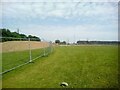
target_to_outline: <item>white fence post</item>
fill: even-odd
[[[46,55],[45,52],[45,47],[43,47],[44,49],[44,57]]]
[[[29,60],[30,58],[29,62],[32,62],[31,50],[30,37],[29,40]]]
[[[43,40],[43,44],[44,56],[46,56],[45,44],[45,41],[42,37]]]

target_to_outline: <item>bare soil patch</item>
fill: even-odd
[[[48,47],[49,46],[49,43],[47,42],[30,41],[30,42],[29,41],[7,41],[8,42],[0,43],[0,47],[2,47],[2,48],[0,48],[0,51],[4,52],[23,51],[23,50],[29,50],[29,45],[31,47],[31,49],[39,49],[40,48]],[[1,50],[2,49],[2,50]]]

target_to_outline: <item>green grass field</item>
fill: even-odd
[[[8,52],[2,53],[2,72],[6,71],[12,68],[25,63],[30,61],[30,57],[29,50],[23,50],[25,51],[20,51]],[[34,59],[39,56],[43,56],[44,54],[44,49],[42,48],[40,49],[35,49],[31,50],[31,59]],[[49,47],[45,49],[45,53],[48,53],[49,51]]]
[[[23,64],[27,62],[29,62],[30,59],[29,54],[29,50],[24,50],[26,51],[16,51],[12,52],[2,53],[2,57],[3,61],[2,62],[2,67],[3,65],[2,70],[3,72],[7,70],[12,68],[21,64]],[[32,50],[32,56],[31,54],[32,58],[34,58],[42,54],[42,50],[38,49],[36,50]]]
[[[56,47],[54,48],[54,52],[49,55],[45,57],[42,57],[38,59],[32,63],[29,64],[12,71],[5,74],[3,74],[3,88],[64,88],[60,86],[61,81],[62,82],[66,82],[70,85],[66,88],[111,88],[118,87],[118,50],[117,46],[67,46],[69,47],[63,46],[65,47]]]

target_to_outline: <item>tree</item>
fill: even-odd
[[[12,37],[19,38],[21,38],[20,34],[16,32],[12,32],[11,35],[12,33]]]
[[[29,37],[31,41],[40,41],[42,40],[38,37],[30,35],[28,35],[28,39]]]
[[[60,44],[66,44],[66,41],[62,41],[64,42],[60,42]]]
[[[5,42],[5,41],[13,41],[13,40],[19,40],[14,38],[21,38],[21,40],[25,40],[25,39],[22,39],[22,38],[26,38],[27,41],[28,38],[31,38],[32,41],[41,41],[41,39],[38,37],[30,35],[28,37],[25,34],[20,34],[16,32],[12,32],[8,29],[3,28],[3,29],[0,29],[0,35],[1,37],[5,37],[5,38],[2,38],[2,42]],[[12,38],[8,38],[8,37],[12,37]],[[7,38],[6,37],[7,37]]]
[[[60,42],[60,40],[55,40],[55,43],[59,44]]]
[[[24,34],[20,34],[21,38],[26,38],[28,37]]]
[[[77,41],[77,44],[80,44],[81,41],[79,41],[81,40]]]
[[[2,28],[4,29],[0,29],[1,36],[4,37],[11,37],[11,33],[9,29],[8,29]],[[11,39],[7,38],[2,38],[2,42],[7,41],[11,41]]]

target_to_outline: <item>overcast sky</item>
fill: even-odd
[[[35,35],[41,38],[43,38],[47,40],[53,41],[57,39],[63,40],[71,42],[74,42],[78,40],[87,40],[85,39],[92,40],[118,40],[118,3],[116,2],[33,2],[18,2],[10,3],[6,2],[8,3],[2,3],[2,27],[10,29],[12,31],[17,31],[17,27],[18,29],[19,27],[20,33],[27,34]]]

